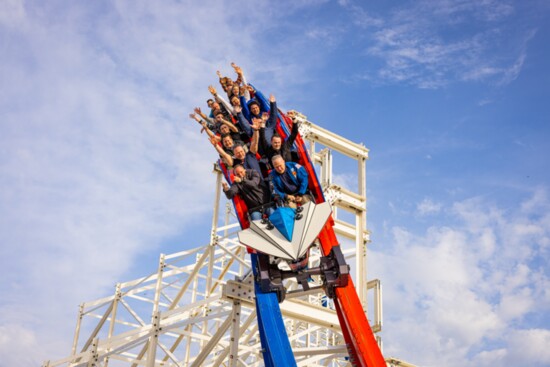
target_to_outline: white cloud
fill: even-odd
[[[432,200],[425,198],[423,201],[417,204],[417,209],[420,215],[424,215],[437,213],[441,210],[442,204],[440,203],[433,202]]]
[[[519,330],[515,331],[509,336],[508,341],[512,354],[511,358],[513,363],[517,363],[523,365],[550,365],[550,350],[547,345],[550,345],[550,330],[546,329],[528,329],[526,330]]]
[[[375,17],[360,6],[347,1],[341,5],[348,9],[356,25],[363,28],[368,27],[373,36],[371,41],[366,48],[366,56],[380,58],[382,65],[364,74],[358,78],[367,78],[371,81],[412,84],[421,88],[436,89],[457,81],[476,81],[502,85],[509,84],[520,75],[526,56],[526,45],[536,32],[532,30],[512,29],[503,23],[517,12],[511,2],[462,0],[458,1],[441,0],[414,2],[392,8],[385,18]],[[508,46],[504,49],[499,47],[503,42]],[[464,31],[456,32],[459,28]]]
[[[546,190],[538,189],[532,196],[516,206],[530,209],[506,211],[477,198],[443,206],[439,209],[452,214],[446,227],[431,227],[422,235],[401,227],[393,227],[393,243],[386,246],[384,252],[371,251],[369,273],[383,280],[385,316],[384,343],[386,355],[394,355],[418,365],[473,366],[490,366],[508,361],[515,361],[510,365],[522,365],[520,357],[537,365],[548,363],[547,352],[539,349],[547,341],[550,330],[543,320],[550,306],[548,297],[549,275],[544,269],[544,247],[540,245],[550,233],[550,223],[539,219],[549,202],[544,198],[536,207],[530,204],[534,197],[545,197]],[[523,322],[528,316],[530,320],[542,320],[533,325],[534,330],[523,330]]]

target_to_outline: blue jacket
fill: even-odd
[[[306,193],[308,184],[308,177],[307,172],[304,167],[303,167],[297,163],[291,162],[286,162],[285,164],[286,168],[285,171],[282,175],[273,170],[270,175],[272,180],[274,190],[274,194],[279,195],[282,199],[288,194],[293,195],[297,194],[302,195]],[[281,177],[283,175],[287,175],[296,186],[298,186],[298,190],[295,192],[288,192]]]

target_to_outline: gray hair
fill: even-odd
[[[276,155],[274,155],[271,160],[271,161],[273,164],[276,160],[281,159],[284,161],[284,157],[283,159],[282,155],[278,154]]]

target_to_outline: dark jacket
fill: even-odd
[[[271,163],[271,158],[276,155],[281,155],[287,163],[292,161],[291,150],[298,133],[298,124],[294,123],[292,127],[291,135],[287,139],[283,141],[279,150],[275,150],[271,145],[271,140],[268,141],[264,129],[260,129],[260,138],[259,142],[261,149],[268,158],[269,163]]]
[[[248,151],[245,156],[244,162],[237,158],[233,157],[233,166],[236,166],[238,164],[242,164],[246,170],[251,169],[257,171],[260,175],[260,177],[263,181],[261,168],[259,164],[258,160],[255,154],[249,151]]]
[[[249,210],[270,202],[270,195],[269,191],[261,179],[261,175],[254,170],[248,170],[247,168],[245,178],[239,183],[234,182],[228,190],[224,192],[228,199],[232,199],[237,194],[244,200]]]

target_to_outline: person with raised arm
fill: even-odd
[[[238,111],[237,116],[239,126],[244,132],[250,136],[252,135],[253,131],[251,127],[253,118],[265,120],[264,129],[264,137],[270,141],[276,127],[278,114],[277,113],[277,104],[274,95],[270,95],[270,107],[268,115],[267,113],[261,111],[260,105],[257,101],[253,100],[248,104],[250,111],[250,117],[248,118],[242,113],[242,109],[237,108],[236,111]],[[264,156],[263,145],[260,140],[260,153]]]
[[[262,126],[259,131],[260,139],[260,149],[268,159],[269,163],[275,155],[280,155],[288,162],[292,161],[292,155],[291,150],[299,131],[299,123],[295,120],[292,126],[291,135],[289,136],[283,141],[282,137],[276,132],[272,131],[271,140],[269,141],[266,133],[267,127]]]
[[[234,166],[241,164],[247,169],[252,169],[258,172],[263,179],[262,175],[262,171],[258,160],[256,155],[258,151],[259,129],[259,121],[256,121],[252,128],[254,129],[254,133],[252,139],[250,143],[250,147],[248,151],[246,151],[245,146],[240,145],[236,145],[233,149],[233,157],[231,165]]]

